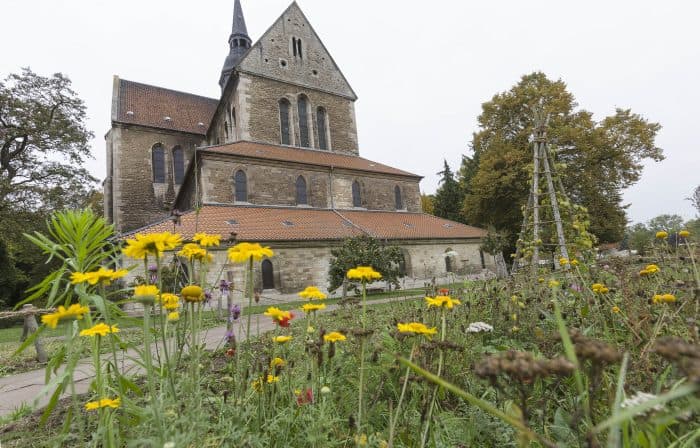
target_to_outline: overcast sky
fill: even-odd
[[[700,3],[691,1],[589,1],[327,0],[299,0],[299,4],[358,95],[356,109],[361,156],[425,176],[420,188],[427,193],[435,192],[443,157],[456,169],[470,141],[482,103],[516,83],[523,74],[541,70],[551,78],[564,80],[582,108],[592,111],[598,121],[619,107],[628,108],[663,126],[656,142],[665,150],[666,161],[648,164],[640,182],[624,193],[631,221],[640,222],[662,213],[677,213],[688,219],[694,217],[694,210],[686,199],[700,182],[700,148],[698,107],[700,103]],[[96,134],[89,168],[98,179],[105,176],[104,133],[109,129],[112,76],[218,98],[218,78],[228,47],[233,0],[2,0],[0,14],[7,19],[0,28],[0,77],[26,66],[44,75],[60,71],[69,76],[88,107],[89,127]],[[251,39],[256,41],[289,4],[289,0],[241,0]]]

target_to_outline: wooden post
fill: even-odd
[[[547,182],[552,210],[555,222],[560,250],[561,257],[569,259],[568,251],[566,245],[561,217],[555,192],[548,159],[546,146],[543,148],[545,157],[543,159],[545,170],[545,174]],[[568,270],[569,263],[564,265],[564,269]],[[555,267],[559,264],[555,262]],[[543,145],[547,145],[544,142]]]
[[[20,341],[21,342],[25,341],[30,335],[38,330],[38,324],[35,315],[36,308],[31,304],[25,304],[21,309],[25,312],[24,319],[23,332]],[[39,337],[34,338],[34,344],[37,354],[37,358],[38,362],[43,363],[47,362],[48,356]]]

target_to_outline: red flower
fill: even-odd
[[[284,317],[278,320],[277,321],[280,327],[289,327],[290,325],[290,321],[294,316],[294,314],[293,313],[289,313],[289,317]]]
[[[233,357],[235,354],[235,349],[233,348],[229,348],[226,352],[226,356],[229,357]]]
[[[311,404],[315,401],[314,400],[313,392],[311,388],[307,388],[306,390],[301,393],[298,394],[296,400],[298,406],[301,406],[305,404]]]
[[[445,288],[443,288],[439,290],[440,295],[447,295],[449,293],[449,289]]]

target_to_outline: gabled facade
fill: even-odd
[[[403,246],[407,276],[417,279],[439,277],[453,271],[479,270],[493,263],[478,250],[483,230],[422,214],[420,198],[420,176],[362,158],[359,152],[354,105],[356,94],[297,4],[293,2],[254,44],[249,36],[240,1],[235,0],[229,47],[218,82],[222,93],[218,100],[114,78],[111,130],[106,134],[107,176],[105,183],[105,215],[123,235],[170,230],[191,238],[192,229],[270,244],[278,255],[259,267],[258,287],[288,292],[312,283],[325,285],[331,248],[351,236],[368,235]],[[242,275],[226,262],[225,251],[215,255],[215,263],[234,280]]]

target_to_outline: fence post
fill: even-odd
[[[21,342],[25,341],[30,335],[38,330],[38,324],[35,315],[36,308],[31,304],[25,304],[22,308],[25,313],[24,319],[23,332],[20,341]],[[37,355],[37,360],[41,363],[47,363],[48,357],[39,336],[34,339],[34,344]]]

